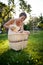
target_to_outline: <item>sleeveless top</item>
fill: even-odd
[[[20,27],[16,25],[16,20],[13,24],[9,25],[10,27],[14,26],[16,29],[18,31],[21,29],[22,30],[23,30],[23,26],[20,28]],[[16,33],[16,32],[12,31],[9,27],[8,34],[9,35]],[[17,32],[17,33],[18,33],[18,32]]]
[[[20,27],[16,25],[16,20],[13,24],[9,25],[11,28],[12,26],[16,28],[16,30],[16,31],[13,31],[9,28],[8,33],[8,35],[16,33],[16,32],[17,31],[20,29]]]

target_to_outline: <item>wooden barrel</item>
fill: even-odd
[[[30,33],[28,34],[24,32],[22,33],[18,33],[10,34],[8,35],[9,45],[10,48],[16,50],[16,51],[26,48],[28,39],[28,37]]]

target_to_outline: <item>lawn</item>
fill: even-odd
[[[34,34],[31,32],[28,40],[27,47],[24,49],[20,51],[15,51],[11,49],[9,49],[9,44],[7,36],[7,34],[0,34],[0,65],[43,65],[43,31],[39,31],[39,32]]]

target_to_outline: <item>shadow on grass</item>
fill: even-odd
[[[8,50],[1,55],[0,58],[0,65],[35,65],[32,59],[30,58],[32,58],[27,52],[23,50],[19,51],[15,51],[11,49],[9,50]]]

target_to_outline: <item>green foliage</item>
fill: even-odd
[[[43,23],[40,22],[38,26],[39,28],[43,29]]]
[[[39,17],[39,21],[38,26],[39,28],[43,29],[43,18],[42,13]]]
[[[13,4],[10,4],[6,5],[1,2],[0,3],[0,15],[1,13],[0,17],[3,19],[3,23],[6,19],[6,22],[8,18],[12,17],[11,12],[12,10],[12,13],[14,9],[12,8],[15,8],[15,4],[14,6],[13,0],[11,1]],[[11,0],[9,0],[9,1],[10,1]]]
[[[0,15],[1,13],[0,18],[0,22],[3,23],[6,21],[8,21],[6,20],[12,16],[10,14],[12,13],[8,10],[10,9],[9,6],[6,5],[0,2]],[[9,14],[9,12],[10,12],[10,13]]]
[[[29,23],[25,25],[24,23],[24,30],[30,30],[30,24]]]
[[[12,16],[11,11],[15,10],[12,8],[16,7],[12,4],[11,6],[3,4],[4,3],[0,2],[0,19],[1,27],[0,28],[4,30],[1,31],[4,32],[6,30],[3,28],[3,24],[9,20]]]
[[[29,12],[27,13],[31,12],[31,9],[30,8],[32,7],[23,0],[18,0],[20,1],[19,5],[20,3],[20,9],[22,9],[24,11]]]

